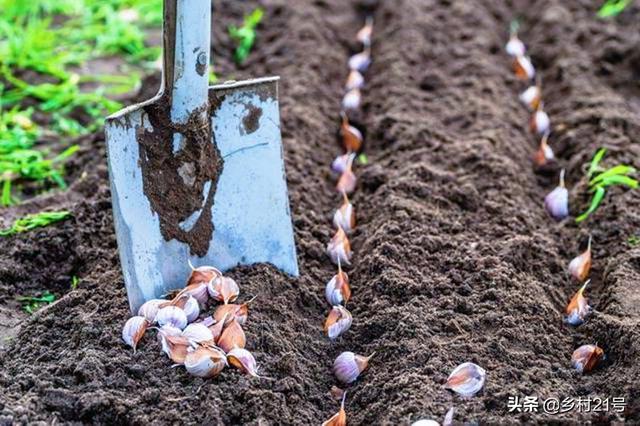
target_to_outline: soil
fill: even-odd
[[[0,424],[43,422],[121,424],[319,424],[337,411],[338,401],[331,396],[333,359],[343,350],[376,354],[364,375],[349,388],[346,407],[349,424],[408,424],[423,417],[441,420],[450,406],[456,406],[455,423],[640,422],[640,291],[640,247],[627,239],[640,233],[640,197],[632,191],[613,189],[597,213],[583,225],[553,222],[542,209],[543,196],[555,186],[555,175],[536,175],[530,162],[537,143],[527,130],[528,114],[516,97],[523,87],[510,73],[509,59],[503,50],[510,20],[520,18],[521,34],[544,81],[543,96],[554,126],[550,142],[567,174],[572,213],[582,212],[588,202],[583,180],[585,165],[600,146],[608,147],[607,162],[640,165],[639,5],[633,5],[614,21],[595,18],[597,3],[588,0],[488,1],[411,0],[346,2],[339,0],[305,1],[263,0],[266,14],[255,50],[241,68],[232,63],[232,45],[224,29],[258,4],[225,0],[215,3],[215,73],[233,79],[278,74],[282,77],[280,94],[283,138],[301,276],[295,280],[266,265],[238,268],[229,273],[241,286],[243,301],[257,294],[246,328],[248,344],[265,379],[251,379],[231,369],[212,380],[196,379],[169,365],[150,332],[135,354],[121,342],[120,330],[129,314],[113,229],[103,135],[81,139],[81,150],[70,165],[71,190],[40,197],[2,212],[7,219],[46,207],[71,209],[75,217],[54,226],[0,240],[0,299],[17,312],[14,296],[49,289],[61,299],[23,320],[0,354]],[[363,21],[363,5],[376,6],[372,58],[358,123],[366,133],[367,166],[358,165],[359,186],[353,197],[360,223],[351,238],[355,254],[349,273],[353,294],[348,306],[355,319],[351,330],[333,344],[322,336],[322,321],[328,310],[322,289],[335,271],[323,251],[331,235],[331,212],[338,203],[328,166],[337,152],[338,111],[348,56],[356,51],[355,33]],[[568,261],[583,249],[590,233],[594,240],[593,286],[586,292],[596,311],[583,326],[573,329],[562,323],[562,309],[577,288],[566,272]],[[508,396],[627,398],[625,412],[508,413]],[[475,398],[463,399],[442,388],[453,367],[470,360],[487,369],[486,387]],[[590,374],[580,375],[570,368],[570,355],[577,346],[596,342],[604,349],[608,358]],[[158,75],[144,86],[140,100],[156,92]],[[82,278],[77,289],[68,291],[72,275]]]

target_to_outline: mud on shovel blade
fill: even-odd
[[[131,310],[135,312],[144,301],[164,295],[174,289],[182,288],[190,271],[189,260],[194,265],[213,265],[224,271],[237,265],[267,262],[296,277],[298,270],[282,154],[278,98],[278,78],[274,77],[208,86],[211,0],[165,0],[164,57],[163,87],[154,99],[125,109],[107,118],[105,126],[114,218],[120,257]]]

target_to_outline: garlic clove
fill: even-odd
[[[367,70],[371,63],[370,49],[365,48],[365,50],[359,53],[355,54],[350,57],[348,61],[348,65],[350,70],[355,70],[363,73]]]
[[[560,182],[558,186],[545,197],[544,205],[546,210],[556,221],[560,221],[569,216],[569,194],[564,183],[564,168],[560,174]]]
[[[350,327],[352,323],[352,316],[348,310],[342,306],[338,305],[339,306],[333,306],[324,324],[324,332],[332,341],[347,331]]]
[[[453,419],[455,412],[455,407],[452,406],[447,412],[443,420],[442,426],[452,426],[453,424]]]
[[[349,168],[349,164],[353,161],[355,154],[349,153],[337,156],[333,161],[331,165],[331,170],[337,174],[341,174]]]
[[[189,340],[185,337],[181,335],[171,335],[161,330],[159,334],[161,341],[162,350],[175,364],[183,364],[189,348],[190,344]]]
[[[188,323],[186,314],[183,310],[176,306],[171,305],[159,309],[156,316],[156,320],[161,327],[168,325],[181,329],[181,330],[185,328]]]
[[[539,107],[534,113],[531,117],[530,122],[530,129],[532,133],[536,133],[540,135],[546,134],[550,129],[550,119],[547,113]]]
[[[327,284],[325,290],[325,297],[328,303],[332,306],[346,304],[350,298],[351,294],[348,277],[346,273],[339,268],[338,272]]]
[[[187,354],[184,360],[184,366],[189,373],[195,376],[203,378],[211,378],[216,376],[228,365],[226,355],[220,350],[210,347],[200,347],[195,350]]]
[[[136,351],[137,345],[145,333],[147,329],[150,325],[150,322],[143,316],[134,316],[129,319],[125,324],[122,331],[122,337],[125,343],[133,348],[134,354]]]
[[[200,305],[204,306],[207,304],[209,297],[207,289],[207,283],[201,282],[191,284],[186,287],[182,290],[180,294],[186,294],[190,295],[196,299]]]
[[[213,335],[214,341],[218,341],[226,324],[227,320],[227,314],[225,314],[220,321],[215,322],[213,325],[208,325],[208,326],[211,331]]]
[[[352,89],[347,92],[343,97],[342,102],[342,107],[344,111],[352,110],[356,110],[360,108],[362,97],[360,89]]]
[[[532,80],[535,76],[535,69],[532,64],[529,58],[523,55],[521,55],[516,57],[513,63],[513,67],[516,77],[522,80]]]
[[[522,92],[519,96],[520,101],[530,109],[530,110],[535,111],[538,107],[540,103],[541,97],[541,88],[537,85],[532,85]]]
[[[573,259],[570,263],[568,268],[570,273],[577,281],[582,282],[588,277],[591,267],[592,263],[592,259],[591,242],[593,238],[589,237],[587,249],[581,254]]]
[[[232,349],[237,348],[244,348],[246,343],[246,339],[245,334],[242,328],[238,322],[234,318],[223,330],[221,334],[216,343],[221,348],[228,354]]]
[[[187,318],[188,323],[191,323],[198,319],[200,312],[200,306],[198,301],[194,296],[189,296],[187,299],[183,309]]]
[[[346,413],[344,408],[346,395],[346,392],[343,392],[341,404],[339,411],[326,421],[322,423],[322,426],[346,426],[347,422]]]
[[[333,221],[335,228],[342,228],[345,232],[349,232],[353,230],[356,225],[356,221],[354,208],[347,197],[346,193],[343,193],[343,203],[340,208],[338,208],[334,214]]]
[[[342,228],[338,228],[335,234],[327,246],[327,253],[331,259],[335,264],[339,265],[343,263],[349,265],[352,254],[351,250],[350,243],[345,233]]]
[[[567,316],[564,320],[569,324],[575,326],[581,325],[591,311],[591,307],[588,305],[588,301],[584,296],[584,291],[591,280],[587,280],[571,299],[566,309]]]
[[[440,423],[434,420],[428,419],[421,419],[417,421],[412,423],[410,426],[440,426]]]
[[[364,85],[365,81],[363,75],[359,71],[355,70],[351,70],[347,78],[345,85],[345,90],[346,92],[350,91],[354,89],[361,89]]]
[[[511,56],[516,57],[524,56],[526,52],[526,49],[524,44],[515,34],[511,34],[510,38],[505,47],[506,52]]]
[[[340,354],[335,360],[333,366],[333,370],[334,374],[339,381],[344,384],[349,384],[355,381],[359,376],[368,366],[369,360],[373,357],[374,353],[368,357],[357,355],[352,352],[347,351]]]
[[[138,315],[146,318],[149,323],[154,323],[160,305],[166,302],[166,300],[160,299],[151,299],[143,304],[138,311]]]
[[[194,284],[207,284],[217,277],[222,276],[222,274],[217,268],[210,266],[206,266],[194,267],[189,260],[189,265],[191,268],[191,273],[187,281],[187,287]]]
[[[228,322],[234,319],[241,325],[243,325],[247,322],[249,305],[255,298],[255,297],[250,300],[242,304],[230,304],[222,305],[218,306],[214,312],[213,317],[217,323],[226,317]]]
[[[207,286],[209,294],[214,300],[225,303],[225,304],[236,300],[239,294],[239,288],[236,282],[231,278],[222,276],[215,279]]]
[[[350,194],[356,189],[357,179],[350,167],[342,173],[340,177],[336,186],[336,190],[341,193],[345,194]]]
[[[342,120],[340,131],[342,138],[344,148],[348,152],[355,152],[359,151],[362,145],[363,140],[363,136],[361,132],[355,127],[349,124],[348,118],[345,112],[341,112]]]
[[[356,36],[357,40],[361,42],[365,47],[369,47],[371,43],[371,39],[373,28],[373,16],[367,16],[365,21],[365,25],[357,32]]]
[[[210,342],[213,343],[214,339],[212,331],[205,325],[201,323],[194,323],[189,325],[182,331],[181,335],[189,340],[190,343],[193,347],[200,343]]]
[[[555,160],[555,156],[553,150],[548,144],[549,131],[543,135],[541,140],[540,145],[534,156],[534,164],[538,167],[542,167],[546,165]]]
[[[572,355],[571,362],[572,367],[576,369],[579,373],[583,373],[591,371],[594,368],[605,358],[603,349],[597,346],[597,345],[585,345],[581,346],[574,351]]]
[[[248,374],[254,377],[259,377],[257,373],[257,368],[255,359],[251,353],[243,348],[234,348],[227,353],[227,359],[229,364],[239,369],[246,374]]]
[[[470,362],[467,362],[460,365],[454,369],[448,378],[445,387],[465,397],[472,397],[481,390],[485,382],[486,373],[484,369],[475,364]]]

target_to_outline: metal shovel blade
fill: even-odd
[[[134,106],[108,118],[106,128],[114,220],[124,277],[132,311],[136,311],[144,301],[161,296],[174,289],[183,287],[190,272],[189,260],[194,265],[212,265],[223,271],[240,264],[267,262],[289,274],[297,276],[298,270],[287,191],[280,134],[277,77],[212,86],[209,98],[216,101],[211,110],[212,144],[216,145],[223,162],[222,172],[218,180],[210,216],[213,222],[213,234],[206,254],[201,257],[192,255],[188,244],[175,240],[166,241],[162,234],[158,215],[153,209],[144,189],[139,146],[137,136],[143,130],[154,132],[144,106]],[[193,216],[181,223],[186,231],[202,216],[203,211],[196,211]],[[205,201],[208,197],[209,186],[202,195]]]
[[[227,83],[208,87],[208,71],[209,34],[210,0],[165,0],[165,63],[163,87],[157,96],[149,101],[125,109],[107,118],[105,127],[114,219],[121,263],[131,310],[135,313],[142,303],[184,286],[191,270],[189,264],[213,266],[223,271],[241,264],[270,263],[288,274],[298,276],[298,269],[286,183],[280,129],[277,77]],[[214,177],[209,170],[217,170]]]

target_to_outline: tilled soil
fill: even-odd
[[[343,349],[365,354],[377,351],[368,371],[348,390],[347,413],[350,424],[408,424],[422,417],[441,419],[450,406],[456,406],[455,422],[503,423],[564,421],[578,423],[640,422],[640,309],[640,247],[628,243],[628,237],[640,234],[640,196],[615,188],[595,215],[581,226],[550,221],[542,207],[543,196],[555,186],[556,176],[534,174],[530,159],[538,142],[527,131],[528,114],[516,98],[523,86],[511,75],[509,59],[503,50],[510,20],[520,17],[523,37],[544,82],[543,95],[555,129],[550,142],[566,169],[573,214],[584,210],[588,201],[583,180],[585,165],[599,146],[608,147],[607,161],[640,165],[639,6],[632,6],[614,21],[597,20],[594,1],[525,1],[371,0],[261,1],[267,12],[256,50],[241,69],[233,65],[225,26],[256,6],[256,2],[216,2],[214,63],[218,74],[233,79],[272,74],[282,75],[280,98],[287,173],[301,272],[295,280],[266,265],[237,268],[229,274],[241,285],[243,299],[258,295],[246,327],[249,349],[255,354],[264,380],[251,379],[229,369],[212,381],[193,378],[180,368],[171,368],[150,332],[135,355],[121,341],[120,330],[129,314],[113,231],[103,135],[82,139],[82,150],[71,165],[71,190],[38,198],[3,213],[7,219],[46,207],[72,209],[74,218],[49,228],[0,240],[0,322],[12,309],[20,320],[15,295],[47,288],[62,297],[5,333],[16,334],[0,347],[0,423],[67,422],[123,424],[319,424],[337,410],[338,401],[330,395],[332,361]],[[360,223],[352,238],[355,254],[349,273],[352,285],[353,328],[334,344],[322,336],[321,325],[327,310],[322,288],[335,271],[323,251],[332,233],[330,217],[338,201],[327,165],[339,150],[336,137],[340,100],[348,56],[357,49],[354,34],[363,21],[363,7],[375,7],[373,58],[358,124],[365,130],[369,165],[356,167],[361,181],[354,197]],[[576,289],[565,270],[569,260],[584,249],[589,233],[594,237],[593,286],[587,293],[596,311],[583,326],[572,330],[562,323],[562,309]],[[627,398],[625,413],[508,413],[508,396]],[[465,361],[473,361],[487,369],[486,388],[473,399],[463,399],[442,388],[451,369]],[[581,344],[598,342],[608,359],[590,374],[580,375],[570,368],[570,354]],[[157,88],[157,76],[146,84],[141,99]],[[72,275],[81,276],[79,288],[68,291]]]

